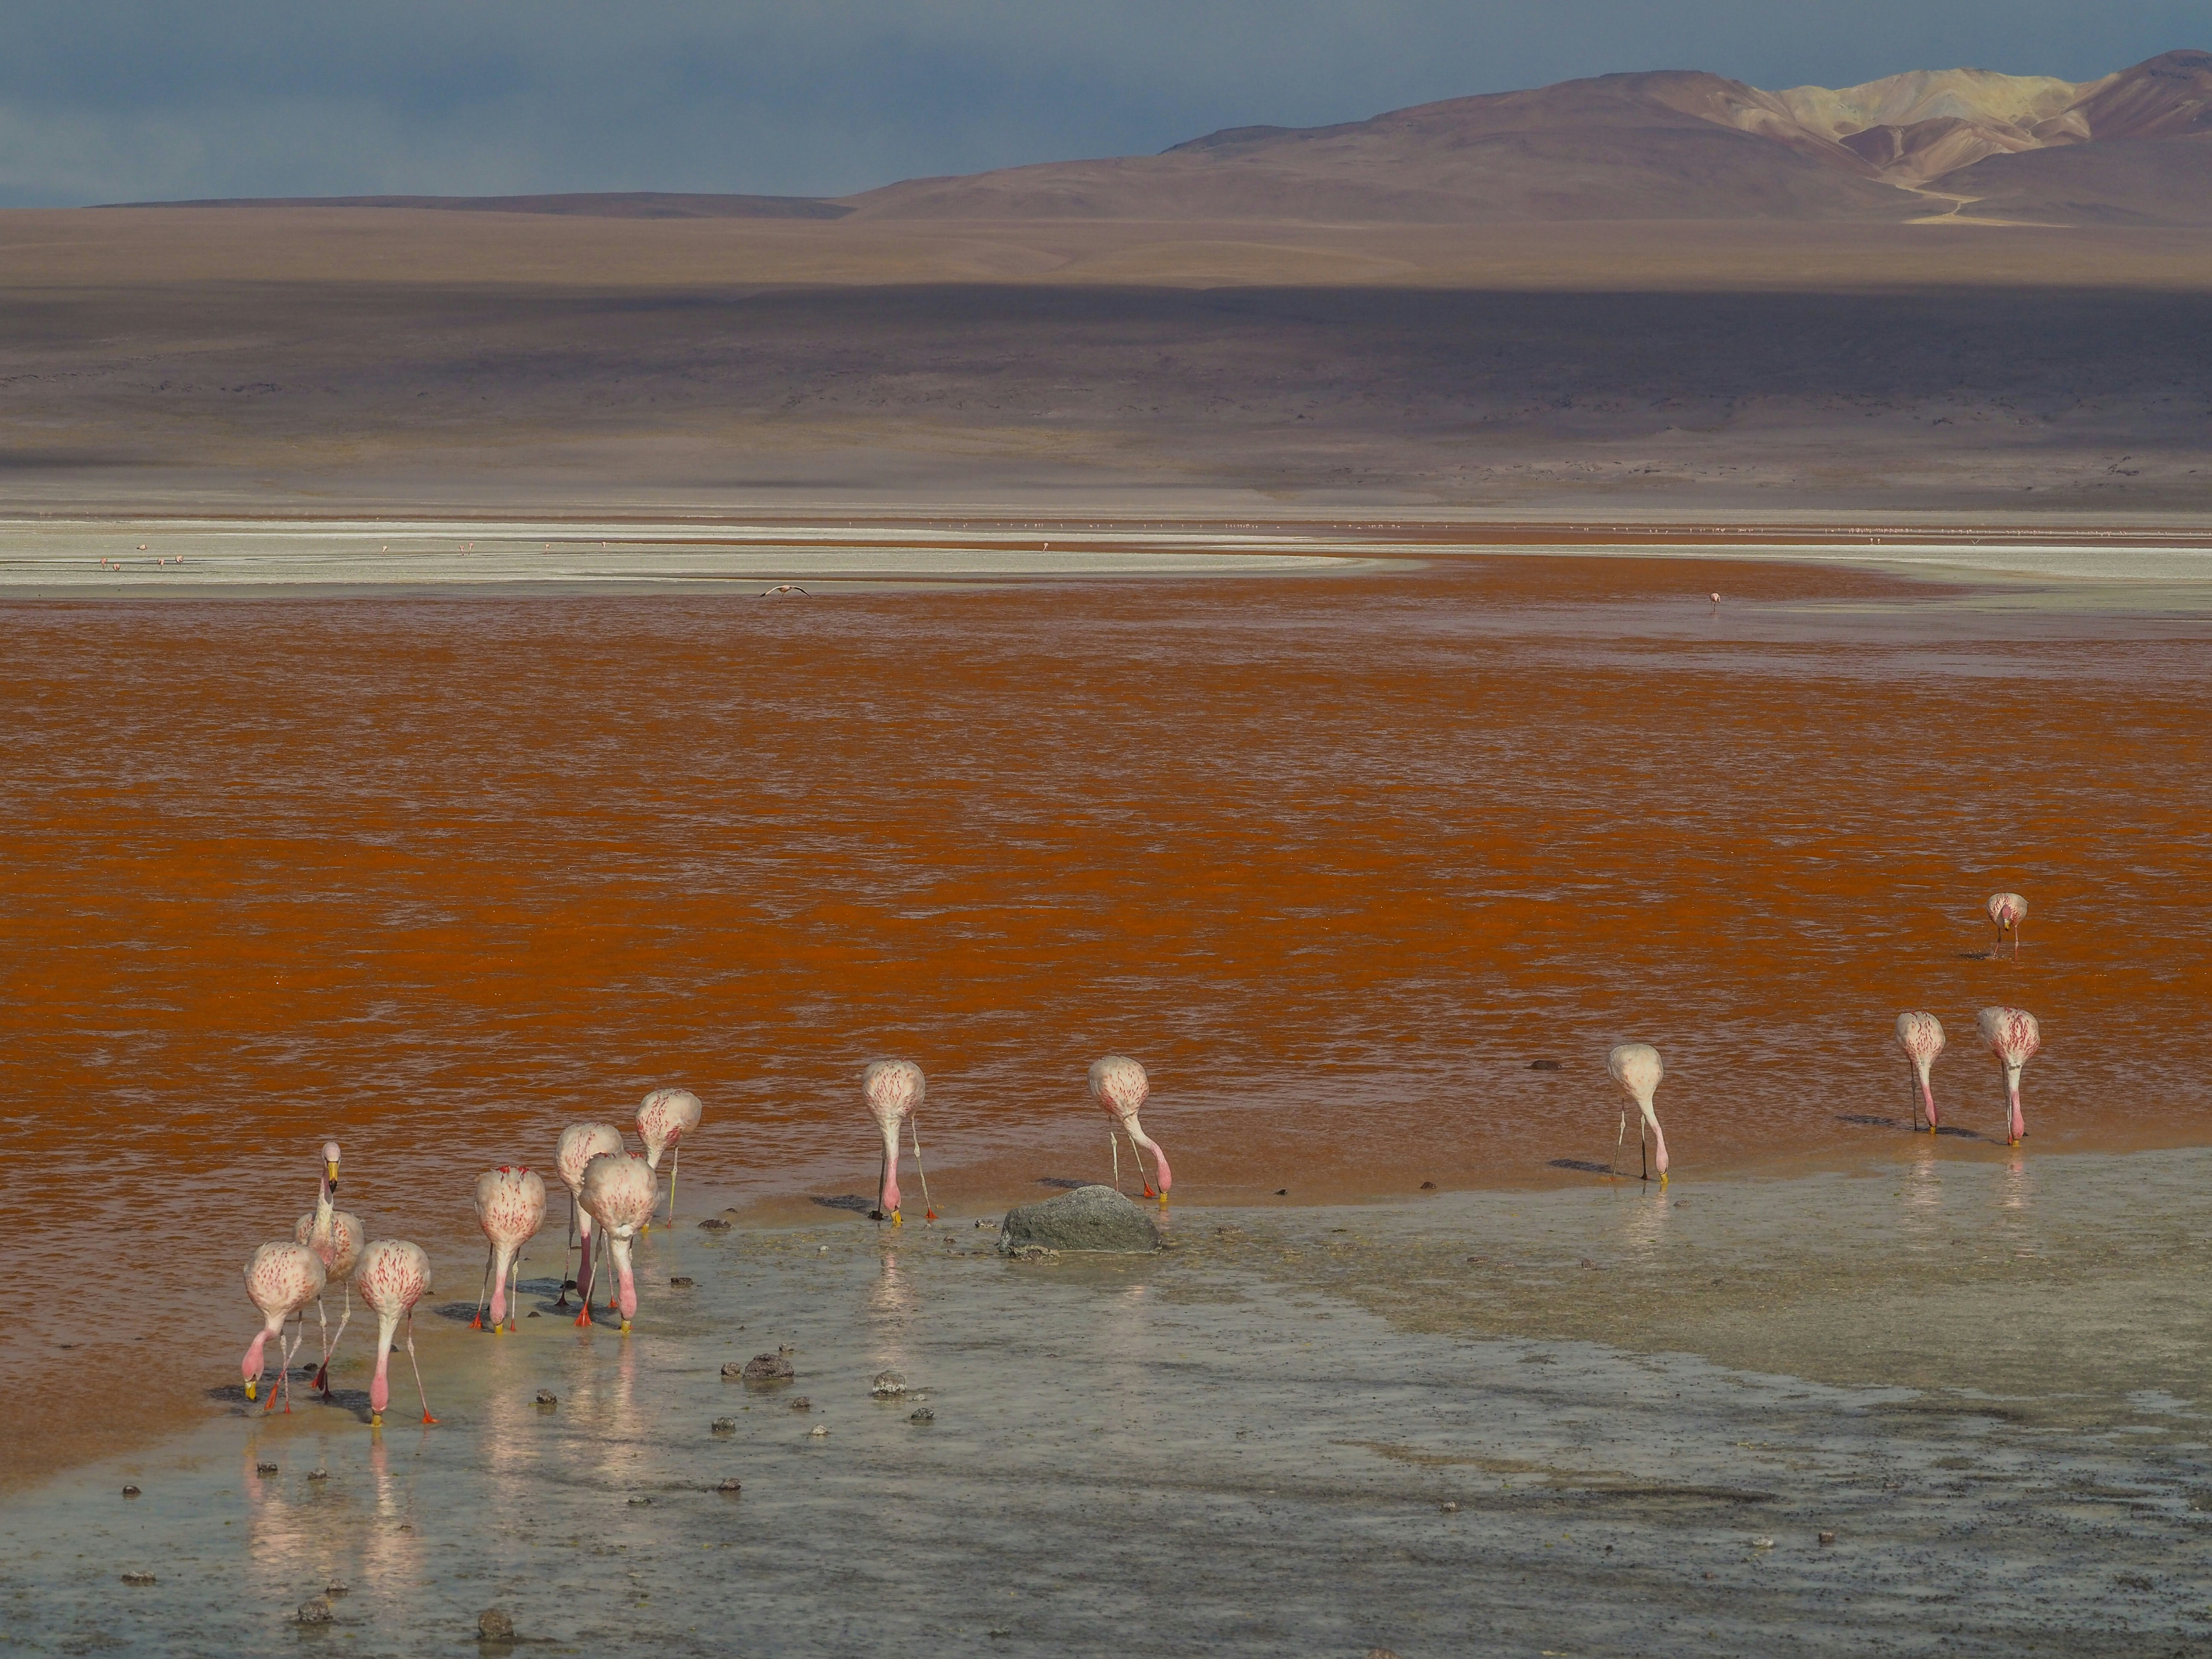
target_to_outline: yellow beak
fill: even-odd
[[[246,1397],[249,1402],[253,1401],[256,1398],[256,1382],[249,1380],[245,1386]]]

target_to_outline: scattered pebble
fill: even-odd
[[[1579,1259],[1579,1265],[1584,1268],[1594,1269],[1599,1265],[1590,1258],[1584,1256]]]
[[[121,1490],[121,1495],[126,1498],[136,1498],[141,1495],[141,1490],[137,1485],[126,1485]]]
[[[886,1370],[877,1374],[872,1382],[872,1395],[879,1398],[895,1397],[908,1393],[908,1385],[902,1375],[895,1370]]]
[[[1399,1656],[1393,1650],[1382,1648],[1372,1648],[1369,1651],[1364,1659],[1399,1659]]]
[[[701,1221],[698,1224],[702,1230],[718,1232],[730,1230],[732,1224],[728,1221],[717,1217],[709,1217]]]
[[[1461,1506],[1456,1501],[1446,1501],[1440,1505],[1441,1513],[1450,1514],[1457,1513]]]
[[[141,1571],[125,1571],[120,1575],[122,1583],[136,1587],[144,1587],[155,1585],[158,1580],[154,1573]]]
[[[721,1370],[721,1375],[726,1380],[738,1380],[744,1376],[746,1370],[745,1362],[726,1362]]]
[[[1755,1550],[1765,1550],[1773,1548],[1773,1539],[1765,1535],[1753,1538],[1750,1547]]]
[[[533,1310],[526,1316],[531,1319],[535,1319],[541,1316],[540,1311]]]
[[[1433,1181],[1424,1181],[1420,1185],[1420,1190],[1435,1190],[1436,1184]]]
[[[1528,1068],[1533,1071],[1554,1072],[1561,1070],[1561,1063],[1554,1060],[1540,1059],[1530,1062]]]
[[[1274,1195],[1282,1196],[1287,1196],[1287,1189],[1277,1189]]]
[[[1832,1546],[1836,1541],[1836,1534],[1832,1531],[1822,1531],[1818,1534],[1818,1543],[1822,1546]]]
[[[694,1286],[695,1281],[691,1276],[677,1275],[671,1277],[669,1282],[671,1288],[690,1288]]]
[[[302,1626],[328,1625],[333,1621],[333,1611],[327,1599],[320,1595],[313,1597],[301,1604],[296,1613],[296,1621]]]
[[[830,1431],[827,1425],[817,1425],[809,1431],[809,1437],[814,1438],[826,1437]]]
[[[789,1403],[791,1410],[801,1413],[811,1412],[811,1398],[801,1395],[793,1398]]]
[[[654,1501],[651,1496],[632,1497],[626,1501],[629,1507],[638,1507],[651,1506]]]
[[[349,1586],[342,1581],[334,1580],[326,1585],[324,1594],[327,1596],[342,1596],[348,1593]]]
[[[732,1417],[722,1417],[713,1420],[709,1431],[715,1435],[727,1435],[734,1433],[738,1425]]]
[[[325,1480],[330,1479],[330,1472],[326,1467],[319,1467],[309,1472],[306,1477],[308,1480],[314,1481]]]
[[[539,1407],[544,1409],[551,1409],[558,1406],[558,1396],[550,1390],[540,1389],[536,1393],[534,1403]]]
[[[502,1608],[493,1607],[483,1610],[478,1616],[477,1629],[479,1639],[485,1641],[511,1641],[514,1634],[514,1622],[510,1615]]]
[[[720,1482],[716,1490],[721,1493],[732,1497],[739,1495],[742,1489],[741,1482],[738,1479],[729,1478]]]
[[[933,1410],[927,1407],[923,1407],[911,1413],[908,1420],[915,1425],[925,1425],[933,1422],[934,1419]]]
[[[779,1353],[757,1355],[740,1367],[739,1376],[746,1382],[770,1382],[792,1380],[795,1375],[794,1369],[788,1359]],[[726,1365],[724,1369],[726,1376],[731,1369]]]
[[[266,1475],[276,1474],[279,1471],[279,1465],[273,1462],[257,1462],[256,1468],[257,1474]]]

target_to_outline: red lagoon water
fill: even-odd
[[[0,894],[9,938],[0,971],[0,1226],[25,1293],[0,1348],[0,1383],[60,1422],[131,1422],[228,1375],[252,1325],[238,1265],[311,1202],[320,1139],[344,1144],[347,1202],[371,1228],[443,1242],[442,1292],[473,1292],[480,1264],[453,1250],[479,1169],[521,1158],[548,1166],[559,1127],[680,1081],[708,1103],[683,1164],[687,1206],[867,1191],[875,1160],[855,1074],[872,1057],[912,1057],[930,1079],[922,1131],[938,1203],[975,1207],[1107,1168],[1103,1122],[1084,1100],[1087,1062],[1115,1049],[1145,1060],[1182,1199],[1300,1200],[1588,1176],[1558,1165],[1604,1161],[1617,1128],[1605,1048],[1641,1038],[1665,1054],[1660,1104],[1679,1178],[1763,1162],[1864,1157],[1907,1109],[1893,1014],[1926,1006],[1953,1034],[1937,1093],[1962,1127],[1999,1130],[1996,1073],[1974,1042],[1973,1011],[2002,999],[2039,1015],[2048,1046],[2028,1073],[2030,1152],[2200,1139],[2212,1104],[2201,1068],[2212,702],[2203,621],[1974,608],[1958,592],[1850,573],[1685,560],[1449,560],[1418,572],[1318,580],[1074,585],[812,598],[422,599],[11,605],[0,670]],[[2021,960],[1989,961],[1981,899],[1999,886],[2031,897]]]

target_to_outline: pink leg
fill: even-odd
[[[418,1397],[422,1407],[422,1420],[425,1425],[434,1425],[437,1420],[429,1413],[412,1339],[412,1311],[410,1308],[407,1317],[406,1346],[410,1362],[418,1386]]]

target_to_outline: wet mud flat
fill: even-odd
[[[646,1301],[629,1337],[554,1316],[544,1278],[512,1338],[468,1332],[461,1304],[417,1328],[436,1427],[415,1424],[404,1362],[383,1431],[364,1424],[362,1344],[336,1370],[340,1403],[264,1417],[211,1397],[201,1424],[152,1451],[88,1467],[17,1495],[0,1518],[0,1641],[11,1651],[424,1653],[475,1644],[480,1610],[504,1607],[527,1652],[848,1654],[921,1644],[960,1652],[1563,1654],[2160,1654],[2209,1650],[2212,1463],[2203,1414],[2206,1300],[2186,1243],[2203,1231],[2212,1153],[1913,1163],[1873,1176],[1607,1187],[1334,1208],[1180,1211],[1158,1256],[1006,1261],[971,1214],[889,1232],[841,1213],[807,1227],[656,1231],[643,1249]],[[796,1376],[768,1387],[725,1378],[724,1364],[785,1349]],[[301,1626],[296,1609],[321,1595],[331,1622]],[[884,1369],[902,1372],[907,1394],[871,1393]]]

